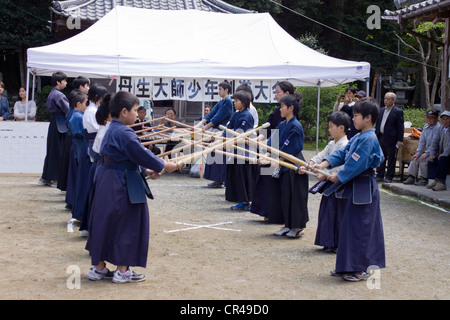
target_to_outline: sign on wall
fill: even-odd
[[[205,101],[206,102],[220,101],[218,84],[224,81],[228,81],[232,88],[231,95],[239,85],[246,83],[251,87],[254,95],[254,102],[259,103],[275,103],[275,90],[276,84],[280,81],[268,80],[240,80],[218,79],[189,79],[158,77],[138,77],[122,76],[117,79],[117,91],[127,91],[134,94],[141,99],[151,99],[155,101],[166,100],[183,100],[197,102]]]

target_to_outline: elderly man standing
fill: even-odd
[[[430,155],[430,147],[433,141],[435,136],[439,129],[440,125],[438,122],[439,111],[435,110],[429,110],[426,114],[426,124],[423,129],[420,137],[416,154],[412,157],[407,171],[410,175],[408,179],[403,183],[409,185],[414,184],[420,186],[426,186],[428,177],[428,158]]]
[[[385,94],[384,101],[385,107],[381,108],[379,117],[376,124],[376,133],[385,158],[382,164],[377,168],[377,181],[383,181],[389,183],[391,183],[395,173],[395,169],[397,158],[397,149],[403,146],[404,126],[404,122],[403,111],[399,108],[395,106],[396,96],[392,91]]]

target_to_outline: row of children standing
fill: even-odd
[[[308,175],[297,175],[291,170],[282,167],[276,179],[267,174],[267,167],[271,164],[252,164],[247,160],[243,163],[238,164],[238,160],[228,159],[224,156],[220,159],[222,163],[207,161],[204,178],[214,181],[207,186],[214,187],[220,187],[225,186],[225,200],[239,203],[231,207],[232,210],[247,210],[265,217],[269,222],[286,224],[283,228],[275,233],[275,235],[284,235],[294,238],[300,237],[309,219],[307,203],[308,197]],[[276,100],[282,104],[273,111],[268,120],[270,124],[266,135],[260,135],[257,139],[269,138],[267,142],[269,146],[276,141],[279,145],[272,145],[277,149],[303,159],[302,153],[304,141],[304,135],[302,126],[298,120],[302,102],[302,95],[294,89],[293,85],[287,81],[281,81],[276,86]],[[229,95],[231,87],[227,82],[219,84],[222,100],[214,106],[210,114],[201,121],[197,126],[203,126],[203,131],[226,124],[228,129],[242,133],[255,128],[258,124],[251,112],[253,97],[250,87],[245,84],[237,87],[233,99],[236,112],[232,112],[231,107],[233,103]],[[272,132],[277,137],[272,143]],[[232,137],[224,131],[223,136]],[[250,156],[246,151],[243,156]],[[238,153],[236,149],[232,153]],[[296,193],[300,192],[300,196]]]
[[[67,99],[61,91],[67,86],[67,76],[61,72],[55,72],[52,77],[53,89],[48,98],[47,105],[48,110],[60,110],[52,113],[52,120],[49,127],[47,150],[48,148],[42,181],[49,171],[53,171],[53,176],[44,180],[51,181],[59,189],[65,193],[66,208],[72,211],[73,219],[81,222],[80,229],[82,236],[87,236],[88,230],[89,199],[92,192],[92,185],[99,154],[93,150],[95,138],[100,128],[106,125],[109,113],[108,108],[108,101],[101,105],[103,99],[107,94],[106,88],[95,85],[91,87],[89,79],[80,76],[73,80],[73,89]],[[54,118],[55,119],[57,131],[51,126]],[[50,162],[47,159],[54,159]]]
[[[90,253],[93,266],[88,275],[89,279],[96,280],[112,277],[114,282],[142,281],[146,277],[130,271],[129,266],[146,266],[148,250],[148,231],[149,225],[147,201],[145,195],[150,196],[150,190],[139,174],[139,166],[146,168],[144,173],[156,179],[163,168],[170,173],[178,168],[174,162],[165,162],[143,147],[133,130],[129,126],[136,120],[138,101],[136,97],[125,92],[117,93],[112,100],[101,88],[89,88],[88,96],[99,105],[111,109],[105,113],[113,117],[110,127],[115,129],[105,131],[104,141],[101,147],[102,159],[94,151],[94,131],[88,132],[83,120],[88,97],[78,89],[70,94],[70,104],[74,109],[71,114],[58,85],[67,83],[65,75],[55,74],[55,89],[49,96],[48,104],[53,107],[52,102],[60,109],[53,115],[49,128],[49,135],[56,129],[61,133],[61,113],[71,115],[67,126],[71,128],[71,136],[79,138],[73,141],[71,149],[78,159],[87,155],[93,164],[94,171],[85,171],[88,183],[84,187],[86,202],[79,201],[88,209],[82,220],[89,228],[89,236],[86,248]],[[336,264],[333,275],[342,275],[345,280],[358,281],[365,277],[368,265],[384,268],[384,243],[378,190],[373,171],[384,158],[374,133],[373,124],[377,120],[379,109],[375,101],[364,99],[354,105],[354,125],[361,133],[352,138],[346,146],[325,157],[321,163],[313,165],[314,170],[344,165],[338,173],[332,173],[327,179],[334,183],[323,191],[324,197],[332,197],[321,203],[318,227],[327,224],[325,217],[335,215],[334,222],[328,222],[328,227],[339,226],[331,246],[338,246]],[[308,220],[307,202],[308,190],[308,177],[282,167],[277,177],[272,178],[269,187],[269,220],[276,216],[286,225],[276,235],[289,235],[297,238],[303,231]],[[288,94],[280,99],[280,116],[283,120],[278,124],[278,145],[274,133],[270,137],[267,144],[302,159],[304,135],[298,116],[301,106],[301,94]],[[227,165],[227,200],[232,200],[235,195],[249,194],[253,191],[250,164],[246,162],[241,168],[237,165]],[[248,110],[252,96],[243,90],[238,90],[234,96],[236,112],[227,125],[228,129],[246,131],[254,127],[254,121]],[[113,275],[105,265],[107,261],[118,267]],[[244,174],[249,178],[244,181],[233,178]],[[77,190],[79,185],[78,180],[74,182]],[[106,125],[105,119],[97,121]],[[82,162],[78,161],[78,172]],[[80,137],[83,130],[84,142]],[[81,131],[80,119],[84,127]]]
[[[226,165],[226,200],[241,203],[231,209],[247,209],[250,205],[250,211],[264,217],[268,222],[285,224],[275,235],[297,238],[303,234],[309,218],[307,205],[308,193],[323,193],[320,205],[315,243],[326,251],[337,252],[336,267],[330,273],[335,276],[342,276],[343,280],[356,281],[367,279],[368,275],[367,271],[370,266],[385,268],[384,237],[380,210],[378,186],[373,174],[375,168],[383,161],[384,157],[373,129],[379,113],[379,105],[372,99],[362,99],[354,109],[355,119],[353,123],[349,116],[342,112],[335,112],[328,118],[330,134],[334,138],[323,151],[309,161],[309,166],[317,173],[321,169],[334,167],[329,177],[318,174],[319,182],[310,191],[305,167],[301,167],[296,171],[283,167],[273,176],[261,173],[271,164],[264,164],[260,160],[256,172],[252,170],[254,165],[247,163],[239,165],[233,163]],[[268,120],[271,130],[267,144],[298,158],[304,160],[302,153],[304,138],[302,127],[298,120],[302,101],[302,97],[288,81],[277,84],[277,100],[281,104],[270,116]],[[246,131],[254,127],[249,124],[247,96],[237,90],[233,98],[236,110],[227,126],[228,129]],[[349,142],[346,135],[352,124],[361,132]],[[269,152],[266,156],[272,156]]]
[[[146,198],[152,195],[144,178],[147,174],[153,179],[159,178],[161,171],[172,172],[177,169],[177,164],[160,159],[142,145],[137,135],[129,126],[135,123],[139,101],[134,95],[123,91],[111,96],[103,86],[90,86],[88,79],[79,77],[74,82],[77,88],[71,91],[68,100],[61,91],[67,84],[67,76],[60,71],[52,75],[54,87],[48,99],[47,106],[49,110],[56,110],[49,127],[49,141],[61,141],[58,149],[48,148],[47,159],[56,159],[51,162],[45,161],[42,184],[47,184],[48,168],[55,169],[54,165],[60,163],[63,158],[69,163],[57,169],[65,173],[65,178],[61,175],[59,179],[66,179],[65,185],[60,184],[61,188],[65,188],[67,207],[71,208],[73,219],[81,221],[80,229],[88,236],[86,247],[90,254],[93,267],[89,271],[88,278],[93,281],[108,278],[117,283],[144,281],[145,275],[130,271],[130,266],[146,267],[149,237],[149,216]],[[71,146],[67,141],[66,156],[62,156],[64,137],[66,133],[71,139]],[[106,262],[116,265],[116,270],[112,273],[106,266]],[[55,181],[59,178],[55,173],[51,181]],[[65,125],[67,129],[59,131]]]

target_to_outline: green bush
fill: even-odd
[[[408,121],[412,123],[411,127],[419,128],[423,128],[426,123],[426,110],[421,108],[403,108],[404,116],[404,122]]]
[[[305,143],[315,143],[316,139],[317,117],[317,109],[318,87],[296,87],[296,91],[302,92],[303,98],[302,109],[300,113],[300,119],[305,135]],[[319,136],[320,142],[325,143],[329,140],[328,125],[327,117],[333,112],[334,104],[339,93],[344,93],[349,84],[345,84],[333,87],[325,87],[320,89]],[[258,111],[259,121],[260,125],[267,121],[269,116],[278,105],[279,104],[254,104]]]
[[[51,117],[51,116],[46,107],[46,103],[48,95],[52,89],[54,87],[50,86],[44,86],[40,92],[36,92],[35,95],[35,101],[37,108],[36,117],[36,121],[41,121],[46,122],[50,121]]]
[[[297,90],[301,92],[303,96],[303,105],[300,117],[300,121],[302,124],[305,134],[305,142],[312,142],[316,140],[317,128],[317,109],[318,87],[298,87]],[[327,118],[333,111],[333,107],[336,101],[336,99],[339,93],[344,93],[346,88],[350,85],[347,84],[331,87],[325,87],[320,89],[319,129],[319,141],[323,141],[327,142],[329,140],[328,123]]]
[[[254,105],[257,110],[258,115],[259,125],[261,125],[267,122],[269,116],[274,110],[278,105],[276,104],[256,103]]]

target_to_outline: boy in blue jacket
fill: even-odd
[[[345,147],[334,152],[330,155],[320,164],[313,165],[313,169],[322,169],[344,165],[341,171],[332,173],[327,179],[335,183],[324,191],[324,195],[334,193],[337,200],[342,202],[338,210],[343,210],[341,227],[339,236],[335,270],[332,270],[331,274],[341,276],[346,281],[358,281],[367,279],[369,275],[367,271],[369,267],[385,268],[385,257],[384,236],[380,208],[379,192],[374,171],[384,160],[384,156],[375,133],[373,126],[379,116],[379,107],[375,99],[366,98],[357,102],[353,107],[353,121],[356,129],[362,131],[351,139]]]

